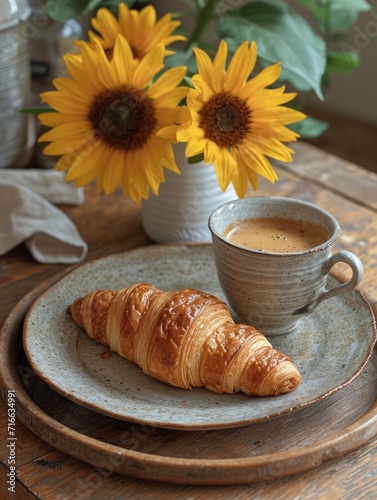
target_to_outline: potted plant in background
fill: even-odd
[[[217,0],[187,0],[188,10],[179,14],[179,19],[189,13],[195,20],[190,34],[184,33],[178,18],[169,13],[157,20],[153,5],[141,5],[139,10],[129,8],[135,2],[101,2],[115,9],[114,15],[108,8],[100,8],[91,22],[95,32],[89,32],[89,40],[77,42],[80,53],[66,55],[64,59],[70,77],[54,80],[55,90],[42,94],[42,99],[52,109],[39,115],[41,123],[51,129],[39,139],[50,143],[44,153],[60,156],[55,169],[67,171],[66,179],[80,187],[96,179],[98,191],[109,194],[120,184],[125,193],[136,201],[144,200],[144,228],[155,241],[206,240],[208,215],[221,201],[229,186],[235,188],[227,195],[244,197],[250,184],[257,190],[259,175],[274,183],[277,178],[269,159],[291,161],[292,150],[288,145],[304,133],[312,135],[323,130],[325,125],[305,116],[297,109],[302,107],[302,99],[295,99],[297,90],[304,96],[314,91],[321,100],[323,84],[333,69],[352,69],[357,63],[357,55],[341,53],[329,39],[330,33],[336,41],[331,18],[343,2],[299,1],[314,17],[323,35],[317,33],[297,11],[284,2],[252,1],[236,6]],[[57,10],[57,2],[49,1],[47,10],[55,4],[54,16],[71,17],[98,6],[99,2],[77,2],[66,2]],[[336,22],[337,30],[345,29],[368,4],[360,0],[355,0],[345,16]],[[154,227],[173,228],[171,233],[151,233]],[[184,143],[184,154],[176,148],[174,156],[172,144]],[[218,190],[212,205],[213,183]],[[210,172],[215,182],[201,176]],[[178,153],[186,161],[184,165],[177,161]],[[284,83],[296,92],[287,91]],[[191,198],[183,198],[186,190]],[[170,181],[174,191],[168,191]]]

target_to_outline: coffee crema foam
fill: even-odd
[[[239,221],[233,223],[226,228],[224,235],[228,241],[240,246],[255,250],[269,252],[284,253],[305,251],[320,245],[326,241],[327,237],[324,232],[318,225],[302,220],[294,220],[277,217],[267,217],[263,218],[252,218]]]

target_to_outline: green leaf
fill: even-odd
[[[195,57],[192,51],[187,52],[180,50],[175,49],[175,54],[165,57],[164,63],[166,67],[171,68],[179,66],[187,66],[187,72],[190,76],[197,72],[197,69]]]
[[[313,89],[319,98],[323,99],[321,87],[321,79],[326,67],[326,47],[322,38],[318,36],[303,17],[283,3],[273,4],[265,0],[252,2],[232,11],[228,11],[226,16],[221,19],[218,25],[218,35],[226,39],[232,52],[245,40],[256,40],[259,60],[264,66],[278,62],[282,62],[283,68],[281,79],[290,81],[296,89],[305,91]]]
[[[297,0],[302,4],[314,15],[319,27],[323,32],[344,33],[351,27],[354,25],[360,13],[371,9],[371,5],[365,0]]]
[[[290,125],[289,124],[289,128],[300,134],[301,138],[315,138],[319,136],[323,133],[329,128],[329,124],[323,121],[314,118],[309,116],[307,116],[303,121]]]
[[[327,55],[327,72],[346,72],[355,70],[359,66],[360,62],[359,52],[336,52],[330,51]]]
[[[370,3],[366,0],[317,0],[317,4],[325,9],[328,5],[332,11],[338,11],[345,10],[359,12],[363,11],[367,11],[371,9]]]
[[[188,164],[194,164],[200,162],[204,160],[204,156],[201,152],[200,154],[188,158],[187,161]]]
[[[45,10],[49,16],[53,19],[57,21],[64,21],[70,19],[76,19],[90,10],[97,7],[101,0],[66,0],[63,4],[58,0],[48,0],[45,6]]]
[[[101,0],[99,6],[97,7],[104,7],[108,9],[116,15],[117,15],[118,11],[118,7],[120,3],[125,3],[130,9],[136,1],[137,0]],[[140,3],[144,3],[146,1],[144,0],[140,0]]]
[[[69,19],[76,19],[92,10],[105,6],[109,8],[121,3],[120,1],[110,0],[64,0],[64,3],[60,0],[48,0],[45,6],[45,10],[52,19],[63,22]],[[125,0],[125,2],[130,8],[135,2],[135,0]]]

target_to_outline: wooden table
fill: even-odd
[[[16,419],[17,447],[16,494],[5,496],[19,500],[36,498],[45,500],[60,499],[175,499],[288,499],[297,498],[336,499],[377,498],[377,418],[369,422],[371,440],[365,435],[363,444],[334,458],[330,452],[328,461],[324,456],[307,471],[273,479],[233,485],[215,485],[171,484],[121,475],[80,461],[62,452],[40,439]],[[361,258],[366,272],[359,288],[377,313],[377,175],[310,146],[301,143],[296,146],[295,162],[289,166],[278,166],[279,181],[274,187],[263,181],[256,195],[277,195],[301,198],[318,204],[332,213],[343,228],[336,247],[350,249]],[[74,207],[60,206],[75,223],[89,246],[88,260],[137,247],[151,244],[141,228],[140,208],[118,192],[108,197],[96,197],[94,187],[86,188],[86,205]],[[20,246],[0,258],[0,324],[4,322],[14,306],[39,284],[65,270],[67,266],[40,264],[34,261],[24,246]],[[0,403],[0,459],[0,492],[7,492],[7,473],[6,464],[9,458],[7,405]],[[341,416],[335,413],[341,408],[359,404],[357,394],[363,386],[362,375],[355,391],[351,384],[334,398],[327,400],[329,406],[334,405],[334,427]],[[377,393],[377,375],[368,379],[368,393],[371,401],[363,403],[366,411],[375,404]],[[216,453],[221,457],[227,441],[232,444],[231,431]],[[339,278],[346,279],[348,270],[340,266],[336,273]],[[347,397],[352,404],[342,405]],[[349,429],[352,421],[342,425]],[[179,444],[173,452],[179,454]],[[282,436],[271,436],[272,441]],[[82,432],[86,432],[84,422]],[[360,419],[359,415],[350,418]]]

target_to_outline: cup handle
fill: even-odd
[[[296,310],[294,314],[304,314],[311,313],[322,301],[337,295],[351,290],[359,284],[363,275],[363,267],[359,258],[351,252],[347,251],[339,251],[330,257],[324,267],[323,273],[327,275],[335,264],[339,262],[347,263],[352,270],[352,278],[347,282],[334,287],[330,290],[326,290],[319,295],[315,301],[302,308]]]
[[[359,258],[351,252],[344,250],[345,251],[340,251],[332,255],[327,262],[324,268],[324,273],[328,274],[333,266],[337,263],[340,262],[346,263],[352,270],[352,276],[350,280],[322,293],[316,301],[315,306],[321,302],[336,295],[347,292],[355,288],[359,283],[363,275],[363,267]]]

